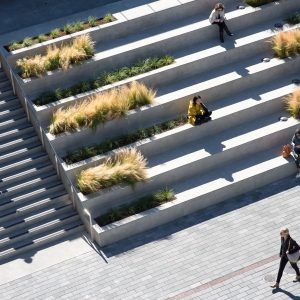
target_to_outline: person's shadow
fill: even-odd
[[[296,296],[290,292],[280,288],[276,288],[278,289],[275,289],[271,292],[274,294],[278,293],[282,293],[288,296],[289,298],[290,296],[290,299],[296,300],[300,300],[300,297],[298,296]]]

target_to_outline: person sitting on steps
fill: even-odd
[[[227,26],[225,22],[226,18],[225,17],[225,6],[221,3],[217,3],[214,8],[209,17],[209,20],[211,24],[213,24],[218,25],[219,29],[219,35],[221,43],[224,43],[224,36],[223,34],[224,30],[226,31],[227,35],[232,36],[233,36],[233,33],[231,33]]]
[[[188,122],[193,125],[198,125],[200,124],[208,121],[211,120],[210,114],[211,116],[212,112],[208,110],[204,104],[203,105],[202,100],[200,96],[195,96],[190,102],[188,110]]]
[[[292,153],[295,160],[296,165],[297,169],[297,173],[296,178],[300,178],[300,130],[299,128],[296,130],[291,142],[292,148]]]

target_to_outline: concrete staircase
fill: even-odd
[[[78,214],[74,211],[64,187],[57,177],[56,173],[35,132],[31,125],[27,120],[25,113],[18,100],[14,95],[9,81],[1,69],[0,74],[0,192],[0,262],[4,259],[18,256],[27,251],[82,230],[83,226]]]
[[[159,9],[152,16],[151,24],[145,14],[145,7],[140,8],[141,16],[135,16],[135,27],[129,18],[122,25],[124,30],[122,35],[102,40],[100,28],[98,34],[90,32],[95,39],[96,52],[93,59],[64,71],[59,70],[42,77],[18,82],[29,101],[45,91],[68,86],[89,78],[103,71],[109,71],[147,57],[169,54],[176,58],[173,64],[93,91],[70,97],[42,107],[32,106],[33,115],[45,131],[45,138],[51,145],[51,154],[61,157],[68,151],[93,144],[176,118],[180,115],[186,114],[189,101],[194,95],[200,94],[209,108],[213,110],[212,121],[195,127],[188,124],[131,145],[139,149],[149,162],[149,182],[137,184],[133,190],[130,186],[118,186],[85,196],[75,192],[78,210],[88,209],[94,218],[117,206],[131,201],[169,185],[176,193],[176,200],[118,222],[101,228],[94,222],[93,235],[99,245],[106,245],[246,192],[293,174],[296,170],[293,161],[281,158],[282,145],[289,142],[300,122],[287,115],[282,99],[298,88],[292,81],[300,76],[300,56],[283,60],[274,58],[269,40],[280,31],[273,26],[277,23],[285,23],[285,18],[300,9],[300,4],[292,0],[287,0],[268,4],[256,9],[248,6],[244,9],[237,9],[237,3],[225,0],[229,28],[235,33],[234,37],[225,37],[225,44],[219,45],[217,27],[211,25],[207,19],[212,7],[211,1],[189,0],[184,1],[173,1],[174,7],[164,7],[168,1],[155,2]],[[154,104],[131,112],[124,118],[110,121],[95,129],[82,128],[71,133],[54,136],[47,131],[53,111],[61,107],[67,107],[85,99],[91,95],[129,83],[135,79],[157,90]],[[10,118],[14,115],[16,119],[13,126],[24,126],[25,118],[21,118],[16,106],[8,112],[3,110],[3,126],[10,128],[2,133],[6,138],[2,145],[4,162],[20,169],[19,177],[30,177],[30,182],[37,187],[34,198],[39,194],[41,182],[57,189],[55,175],[39,156],[41,169],[32,161],[27,162],[23,155],[40,156],[40,144],[31,134],[30,128],[24,135],[29,142],[20,139],[21,134],[12,126]],[[76,189],[76,176],[82,170],[101,163],[109,153],[70,166],[62,165],[62,177],[66,183],[73,182],[72,194]],[[19,214],[28,221],[30,234],[33,227],[36,235],[46,227],[36,220],[40,214],[26,214],[31,208],[31,202],[28,208],[25,204]],[[8,192],[17,200],[13,203],[5,203],[7,211],[18,202],[19,193],[23,183],[21,178],[20,183],[11,186]],[[14,72],[15,60],[26,53],[40,53],[45,49],[41,46],[12,56],[9,61]],[[41,197],[35,203],[36,208],[44,207],[45,198]],[[300,29],[300,24],[290,27],[286,23],[282,30]],[[3,236],[4,250],[11,248]],[[50,218],[49,229],[58,223]],[[14,156],[19,157],[20,163],[11,162]],[[287,116],[287,122],[279,121],[280,116]],[[22,167],[30,164],[35,165],[24,171]],[[126,24],[131,24],[125,35]],[[10,135],[16,135],[15,140],[10,139]],[[7,215],[7,222],[13,220]],[[269,57],[268,63],[262,60]],[[24,146],[29,150],[24,152]]]

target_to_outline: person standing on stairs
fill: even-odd
[[[219,35],[221,43],[224,43],[224,33],[223,35],[224,30],[226,31],[227,35],[232,36],[233,36],[233,33],[231,33],[227,26],[225,22],[226,18],[225,17],[225,6],[221,3],[217,3],[211,13],[209,17],[209,20],[211,24],[213,24],[218,25],[219,29]]]
[[[280,232],[281,240],[280,254],[279,255],[281,259],[280,258],[280,262],[276,283],[270,287],[275,288],[279,288],[279,284],[285,267],[287,263],[289,260],[288,256],[289,254],[293,254],[299,252],[300,248],[296,241],[291,238],[289,234],[289,229],[285,227],[281,228]],[[296,282],[300,281],[300,272],[296,262],[291,262],[290,260],[291,267],[295,270],[296,274],[296,278],[295,278],[294,282]]]
[[[300,178],[300,130],[299,128],[296,130],[291,142],[292,148],[293,157],[294,157],[297,169],[297,173],[296,178]]]
[[[206,106],[203,104],[202,99],[200,96],[195,96],[190,102],[188,110],[188,120],[191,125],[198,125],[200,124],[208,121],[211,120],[211,116],[212,112],[208,110]]]

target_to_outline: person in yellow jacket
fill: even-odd
[[[190,102],[188,110],[188,122],[193,125],[198,125],[200,124],[208,121],[211,120],[210,114],[211,116],[212,112],[208,110],[204,104],[203,105],[202,100],[200,96],[195,96]]]

